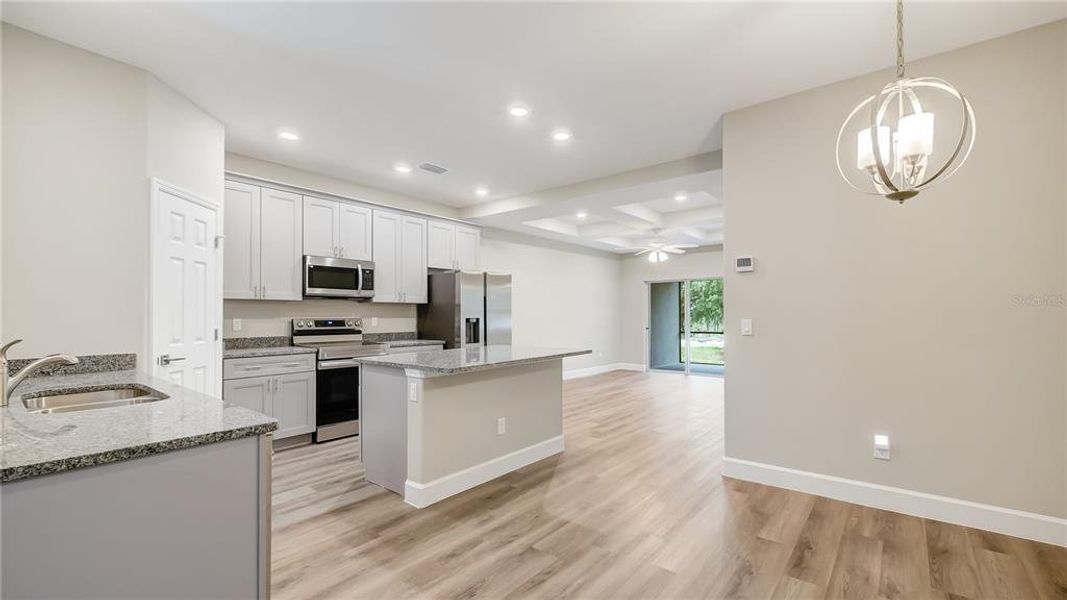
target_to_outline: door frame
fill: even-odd
[[[216,333],[214,346],[215,380],[210,388],[216,397],[222,398],[222,328],[223,309],[222,284],[224,253],[223,207],[195,193],[155,177],[150,177],[150,185],[148,254],[148,298],[146,347],[144,352],[145,360],[144,371],[155,376],[156,361],[155,354],[156,333],[155,333],[157,272],[156,267],[158,234],[156,225],[160,210],[161,193],[164,192],[212,211],[215,215],[216,235],[214,242],[216,250],[216,292],[214,300],[214,329]]]
[[[649,280],[645,280],[646,291],[644,297],[645,306],[644,351],[645,370],[650,372],[706,376],[718,376],[702,373],[694,373],[691,368],[691,353],[690,340],[691,336],[690,295],[690,282],[711,279],[722,279],[722,276],[705,277],[671,278]],[[651,364],[651,355],[652,351],[651,338],[652,305],[651,298],[652,284],[672,283],[681,284],[681,292],[684,311],[683,335],[686,346],[686,358],[683,371],[653,368]]]

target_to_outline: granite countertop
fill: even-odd
[[[245,408],[227,404],[217,398],[180,387],[138,371],[111,372],[29,378],[15,389],[8,407],[0,408],[0,481],[7,482],[229,440],[269,433],[277,428],[277,420]],[[50,390],[86,388],[113,388],[124,384],[137,384],[150,387],[170,397],[162,400],[140,404],[52,414],[28,413],[21,396]]]
[[[442,374],[456,374],[494,368],[539,362],[586,354],[590,354],[591,350],[581,349],[530,347],[505,345],[485,346],[481,345],[455,349],[405,353],[382,356],[359,358],[360,362],[370,365],[410,369]]]
[[[447,342],[441,340],[409,339],[411,340],[397,340],[381,342],[392,348],[426,346],[439,345],[443,345]]]
[[[276,346],[274,347],[255,347],[231,349],[224,350],[223,355],[224,359],[257,357],[286,355],[309,354],[314,354],[318,351],[315,348],[294,346]]]

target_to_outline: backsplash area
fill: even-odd
[[[132,370],[136,368],[136,354],[130,353],[116,354],[88,355],[78,356],[79,361],[76,365],[57,364],[49,365],[41,368],[32,373],[31,377],[54,375],[66,375],[108,372],[126,370]],[[8,375],[12,376],[36,359],[8,359]]]
[[[251,300],[228,300],[224,302],[223,314],[224,325],[223,338],[273,337],[289,336],[291,332],[291,319],[298,318],[356,317],[363,319],[363,331],[368,334],[416,332],[416,306],[403,304],[379,304],[346,300],[322,299],[310,299],[296,302]],[[234,319],[241,319],[240,331],[234,330]]]

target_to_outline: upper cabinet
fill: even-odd
[[[374,302],[412,303],[427,303],[427,231],[428,223],[425,219],[385,210],[377,210],[373,211],[373,250],[375,266],[375,287]]]
[[[429,268],[465,270],[472,271],[479,269],[480,261],[480,231],[476,229],[449,222],[430,220],[428,227],[428,250],[427,255]]]
[[[431,219],[400,211],[373,208],[358,202],[309,196],[236,181],[225,181],[224,299],[302,300],[303,290],[303,256],[336,257],[375,262],[375,302],[402,303],[424,303],[428,301],[427,279],[428,269],[480,270],[480,230],[454,221]]]
[[[461,270],[474,271],[480,270],[480,240],[481,232],[477,229],[456,225],[456,252],[457,268]]]
[[[227,180],[225,187],[224,299],[300,300],[302,296],[301,254],[302,246],[302,198],[297,194]]]
[[[304,220],[303,241],[303,254],[315,256],[337,257],[361,260],[371,260],[373,252],[372,245],[372,210],[367,207],[351,203],[304,196],[303,201]]]

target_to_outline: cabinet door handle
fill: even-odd
[[[241,367],[242,370],[251,371],[257,371],[262,369],[262,366],[256,365],[247,365],[249,366],[245,366]]]
[[[303,365],[303,363],[298,362],[294,362],[292,363],[287,363],[280,365],[283,368],[292,368],[299,367]]]
[[[340,257],[342,257],[343,258],[345,254],[345,248],[346,247],[342,246],[340,248]]]

